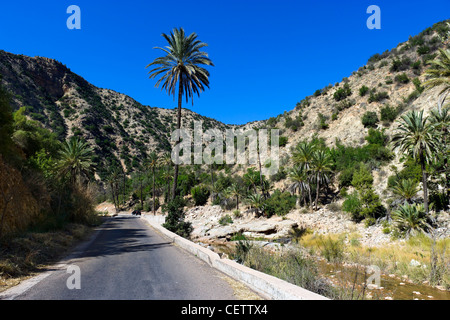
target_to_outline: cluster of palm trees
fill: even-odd
[[[292,193],[297,192],[300,198],[300,201],[303,201],[305,206],[308,206],[307,201],[309,199],[309,206],[313,208],[313,204],[311,194],[312,189],[315,185],[315,199],[314,206],[317,210],[320,191],[322,186],[328,186],[332,173],[332,167],[333,163],[329,151],[321,148],[317,142],[313,141],[301,141],[295,148],[292,155],[293,166],[289,172],[288,176],[291,182],[289,189]]]
[[[411,111],[401,117],[397,131],[392,139],[393,147],[401,152],[414,158],[421,165],[423,196],[424,204],[412,204],[411,199],[419,192],[419,186],[411,180],[402,180],[391,189],[395,194],[400,195],[406,203],[393,212],[392,217],[398,222],[400,227],[410,233],[422,229],[429,229],[430,225],[426,222],[428,217],[429,209],[429,198],[428,191],[429,169],[435,167],[437,163],[441,163],[441,170],[437,172],[435,176],[443,176],[440,182],[445,189],[447,204],[450,198],[450,172],[449,168],[450,148],[448,144],[448,129],[450,125],[450,107],[445,102],[450,92],[450,49],[439,49],[439,57],[429,63],[433,66],[425,71],[429,79],[424,84],[425,89],[430,89],[438,87],[441,89],[438,95],[437,108],[431,110],[429,116],[424,116],[424,111]]]

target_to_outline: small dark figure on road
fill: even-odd
[[[133,212],[132,210],[132,215],[141,216],[141,211],[139,210],[134,210]]]

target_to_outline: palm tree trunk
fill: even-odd
[[[154,216],[156,214],[155,211],[155,169],[154,167],[152,171],[153,175],[153,212]]]
[[[319,179],[317,179],[316,195],[315,204],[315,208],[317,211],[318,207],[318,203],[319,193],[320,186]]]
[[[214,184],[214,179],[213,175],[212,164],[210,164],[210,168],[211,182],[212,197],[212,201],[213,203],[215,199]]]
[[[422,174],[423,189],[424,197],[424,205],[425,213],[428,214],[428,198],[427,179],[427,175],[425,163],[425,159],[423,155],[423,153],[422,151],[420,155],[420,159]]]
[[[118,209],[116,200],[115,193],[114,182],[110,182],[111,191],[113,200],[113,202],[117,213],[117,209]]]
[[[311,191],[311,187],[310,185],[308,189],[309,203],[309,207],[312,207],[312,202]]]
[[[179,83],[178,103],[177,118],[177,129],[181,129],[181,116],[182,96],[183,91],[182,82],[180,78],[178,79]],[[177,186],[178,174],[179,169],[178,160],[175,166],[174,175],[174,179],[172,189],[172,199],[175,199]]]
[[[239,210],[239,196],[236,196],[236,199],[237,205],[236,209]]]
[[[259,175],[261,188],[261,192],[264,197],[263,184],[262,172],[261,163],[259,150],[259,146],[258,145],[257,152],[258,159],[259,171]]]

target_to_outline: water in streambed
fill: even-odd
[[[369,288],[365,288],[364,292],[365,298],[370,297],[374,299],[407,300],[450,300],[450,291],[442,290],[430,286],[425,284],[415,284],[396,277],[390,277],[385,275],[381,275],[379,285],[379,287],[374,286]],[[355,292],[355,296],[362,292],[362,288],[367,279],[373,274],[369,272],[364,276],[364,270],[356,270],[356,268],[347,266],[337,263],[329,263],[319,260],[317,264],[320,274],[328,278],[335,284],[351,288],[355,282],[359,285]],[[358,271],[357,281],[354,280]]]
[[[390,277],[385,275],[381,275],[379,288],[368,288],[362,289],[364,284],[371,274],[364,275],[364,270],[358,270],[354,267],[337,263],[329,263],[324,260],[316,261],[319,274],[327,278],[337,286],[346,287],[350,289],[357,283],[354,298],[355,298],[364,291],[364,298],[402,300],[450,300],[450,291],[438,289],[425,284],[417,284],[411,283],[406,280],[395,277]],[[221,242],[210,243],[216,252],[224,253],[231,257],[234,250],[235,240],[228,242]]]

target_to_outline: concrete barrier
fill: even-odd
[[[234,261],[224,258],[222,260],[218,254],[210,250],[188,240],[162,227],[165,217],[160,215],[143,215],[142,217],[154,228],[169,238],[180,247],[193,254],[207,263],[212,267],[217,269],[231,277],[244,283],[254,290],[274,300],[328,300],[330,299],[280,279],[247,267]]]

